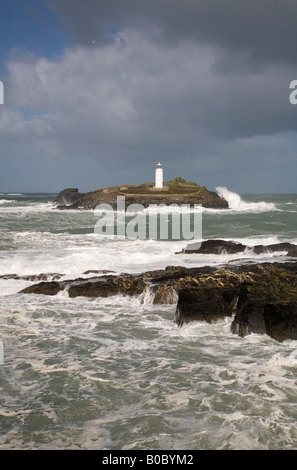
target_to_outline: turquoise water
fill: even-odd
[[[134,273],[174,265],[192,266],[242,262],[242,258],[257,260],[284,260],[286,253],[223,255],[189,255],[175,254],[185,247],[185,242],[165,242],[150,240],[101,240],[94,233],[96,218],[93,212],[61,212],[53,208],[54,194],[0,195],[0,276],[15,274],[18,278],[0,278],[0,338],[4,355],[0,361],[0,449],[170,449],[293,449],[297,448],[296,401],[297,366],[295,357],[297,341],[287,341],[280,344],[266,336],[251,335],[242,339],[230,333],[231,319],[212,325],[197,322],[178,328],[173,322],[176,305],[154,306],[151,294],[131,299],[119,296],[103,299],[68,298],[65,291],[53,297],[18,294],[19,290],[35,282],[21,279],[25,275],[59,273],[66,279],[84,276],[87,269]],[[221,190],[229,200],[230,210],[203,211],[203,238],[220,238],[241,241],[249,246],[287,241],[297,243],[296,221],[297,195],[236,195],[225,188]]]

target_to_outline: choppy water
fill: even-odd
[[[0,278],[0,340],[3,346],[4,357],[0,361],[0,449],[241,449],[295,449],[297,445],[296,405],[297,397],[297,341],[287,341],[280,344],[266,336],[251,335],[242,339],[230,333],[230,318],[214,325],[196,322],[179,328],[173,323],[175,305],[153,306],[151,297],[129,299],[118,296],[105,299],[68,298],[65,291],[53,297],[17,294],[33,281]],[[249,252],[236,255],[177,255],[186,243],[136,240],[101,240],[94,233],[95,218],[93,212],[61,212],[52,208],[53,195],[0,194],[0,275],[19,274],[61,273],[66,278],[76,278],[91,269],[133,273],[174,265],[196,266],[238,262],[239,258],[266,260],[286,259],[278,253],[256,256]],[[297,242],[296,222],[297,195],[280,195],[240,196],[220,187],[219,192],[229,199],[230,210],[207,210],[203,212],[203,238],[231,239],[250,245],[275,243],[281,241]]]

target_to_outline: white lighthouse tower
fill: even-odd
[[[155,170],[155,188],[163,188],[163,169],[161,164],[160,161],[157,165],[157,167]]]

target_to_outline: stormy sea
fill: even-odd
[[[94,230],[97,220],[94,211],[58,210],[53,204],[56,194],[0,194],[0,449],[58,449],[183,450],[289,450],[297,448],[297,341],[289,340],[280,343],[265,335],[251,334],[242,338],[230,332],[231,317],[213,324],[194,322],[179,327],[174,323],[175,305],[154,305],[152,295],[135,297],[115,296],[104,298],[69,297],[66,290],[53,295],[20,294],[21,290],[40,279],[53,280],[58,273],[61,279],[86,278],[88,271],[124,273],[136,273],[173,266],[218,266],[254,260],[259,262],[286,259],[286,252],[255,254],[250,250],[237,254],[182,254],[186,241],[150,240],[100,237]],[[220,186],[216,191],[228,200],[229,209],[202,209],[202,240],[219,239],[240,242],[248,246],[286,242],[297,243],[296,221],[297,211],[297,194],[240,195]]]

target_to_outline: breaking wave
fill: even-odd
[[[222,197],[227,200],[230,209],[237,212],[266,212],[278,210],[274,203],[268,203],[263,201],[257,202],[248,202],[243,200],[240,195],[235,192],[229,190],[225,187],[218,186],[216,189],[217,193]]]
[[[0,200],[0,204],[3,204],[15,202],[15,200],[1,199]]]

